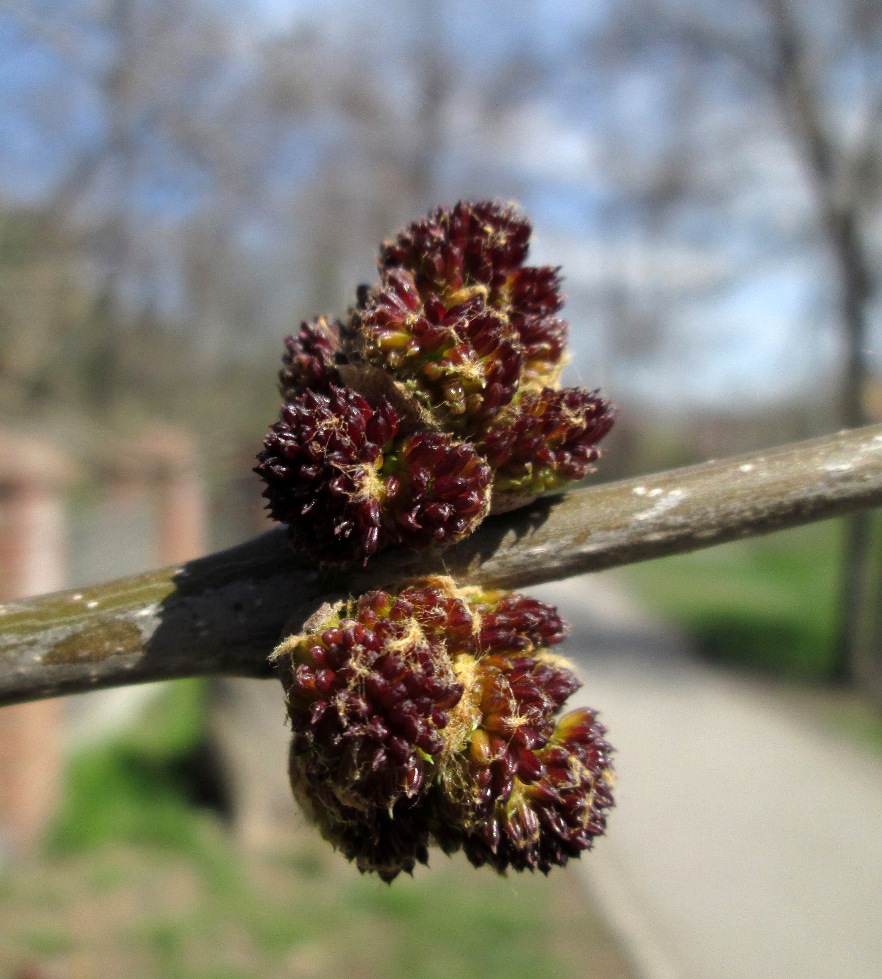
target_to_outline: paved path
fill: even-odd
[[[600,710],[617,750],[617,805],[610,817],[609,835],[578,864],[630,952],[639,976],[661,979],[882,979],[882,763],[754,684],[737,680],[694,659],[684,641],[630,603],[615,574],[583,577],[530,592],[557,605],[575,627],[564,652],[579,660],[586,683],[578,697]]]

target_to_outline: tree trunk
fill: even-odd
[[[821,229],[830,251],[838,287],[844,353],[840,391],[839,422],[846,428],[860,427],[869,421],[865,405],[866,387],[870,373],[868,361],[869,307],[872,296],[872,264],[860,232],[860,200],[844,191],[847,163],[826,120],[818,90],[811,75],[811,61],[790,6],[783,0],[768,0],[776,52],[771,81],[816,192]],[[859,683],[858,661],[864,657],[860,649],[861,624],[869,613],[870,537],[871,517],[864,513],[849,518],[845,525],[840,584],[838,624],[834,640],[833,678],[842,683]],[[875,680],[882,686],[882,675]]]

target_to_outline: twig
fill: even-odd
[[[219,674],[260,677],[272,675],[266,660],[287,621],[299,624],[328,596],[344,591],[356,593],[419,574],[447,572],[463,583],[522,587],[777,530],[882,504],[882,424],[759,453],[574,491],[564,496],[546,498],[523,510],[487,520],[473,537],[442,553],[389,552],[362,568],[332,580],[298,564],[287,548],[283,530],[274,530],[244,545],[181,565],[85,589],[0,605],[0,705],[150,680]]]

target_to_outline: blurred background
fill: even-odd
[[[268,528],[252,461],[278,409],[276,379],[283,337],[315,314],[342,315],[373,271],[377,242],[436,205],[480,197],[518,201],[534,222],[533,263],[562,265],[572,337],[567,383],[601,388],[620,410],[596,480],[645,473],[882,420],[882,7],[877,0],[602,0],[589,4],[541,0],[368,2],[344,0],[3,0],[0,4],[0,598],[88,584],[233,544]],[[479,975],[628,976],[648,970],[603,890],[569,870],[544,881],[492,881],[451,861],[388,890],[333,860],[298,821],[284,783],[284,714],[276,685],[224,682],[162,685],[0,711],[0,975],[40,977],[141,974],[145,976]],[[600,576],[601,620],[583,623],[586,643],[637,650],[636,672],[658,663],[651,636],[673,636],[684,661],[762,693],[778,716],[810,718],[820,738],[842,738],[875,778],[882,749],[882,527],[870,514]]]

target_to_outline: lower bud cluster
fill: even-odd
[[[395,592],[375,591],[356,599],[322,607],[299,634],[285,639],[274,655],[285,689],[293,734],[289,770],[294,793],[325,837],[363,871],[374,871],[386,882],[428,860],[428,845],[434,841],[450,854],[461,849],[476,866],[547,871],[588,849],[603,830],[612,800],[611,750],[593,711],[583,709],[560,715],[566,700],[580,685],[568,663],[544,648],[562,640],[566,627],[553,607],[516,594],[459,590],[449,578],[429,578]]]

